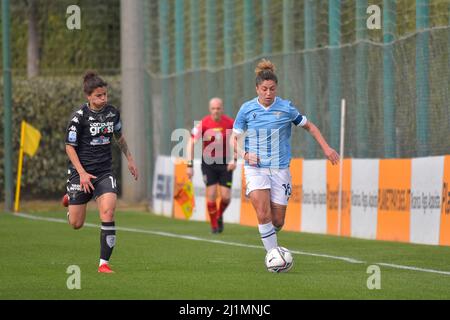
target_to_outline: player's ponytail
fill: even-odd
[[[99,77],[97,73],[93,71],[87,71],[83,77],[83,81],[84,93],[89,96],[95,89],[108,86],[107,85],[107,84],[103,79]]]
[[[256,78],[256,85],[259,86],[262,82],[267,80],[271,80],[278,84],[278,79],[276,75],[275,76],[275,71],[276,69],[274,64],[270,61],[266,59],[262,59],[258,64],[255,70]]]

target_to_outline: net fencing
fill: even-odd
[[[425,6],[428,1],[370,1],[381,9],[382,29],[368,30],[366,25],[368,1],[352,0],[306,1],[278,0],[271,1],[235,0],[214,1],[210,0],[170,1],[145,1],[145,43],[146,71],[151,88],[149,96],[153,110],[154,154],[169,154],[176,142],[170,141],[171,133],[178,128],[189,129],[208,112],[208,100],[215,95],[224,99],[226,112],[234,118],[243,102],[255,97],[254,69],[258,61],[264,57],[275,63],[280,83],[278,90],[280,96],[293,102],[306,117],[316,124],[334,149],[339,146],[340,98],[346,99],[347,110],[346,117],[345,156],[355,158],[400,158],[450,154],[450,120],[448,84],[450,79],[450,55],[449,0],[430,1],[424,10],[418,6]],[[292,150],[294,156],[308,159],[323,158],[323,154],[304,130],[293,130]],[[417,26],[422,11],[427,12],[427,24],[424,29]],[[386,37],[389,21],[394,26],[388,42]],[[339,45],[332,45],[333,37],[338,39]],[[339,4],[335,13],[332,1]],[[329,24],[338,27],[337,33]]]

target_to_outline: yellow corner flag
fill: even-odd
[[[30,156],[33,157],[37,150],[39,146],[39,143],[41,138],[41,134],[39,130],[35,129],[35,128],[24,121],[22,121],[22,127],[21,146],[23,147],[23,151]]]
[[[194,194],[194,190],[193,185],[191,180],[188,180],[179,190],[175,195],[174,197],[177,202],[181,207],[186,219],[189,219],[192,215],[194,206],[195,206]]]
[[[16,191],[15,200],[15,204],[14,209],[17,213],[19,209],[20,189],[23,158],[23,153],[25,153],[31,157],[33,157],[37,151],[41,137],[40,131],[36,129],[32,126],[24,121],[22,121],[21,126],[21,130],[20,145],[18,166],[17,175]]]

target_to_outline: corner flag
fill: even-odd
[[[40,131],[36,129],[35,128],[24,121],[22,121],[22,128],[21,147],[23,147],[23,151],[31,157],[33,157],[37,150],[39,146],[41,135]]]
[[[31,157],[33,157],[37,151],[41,137],[40,131],[36,129],[32,126],[24,121],[22,121],[21,126],[21,130],[20,145],[18,166],[17,175],[16,190],[14,211],[18,213],[19,207],[20,189],[22,168],[23,160],[23,154],[24,152]]]

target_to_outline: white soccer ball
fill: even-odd
[[[292,267],[294,263],[293,257],[290,251],[283,247],[277,246],[279,247],[274,248],[267,252],[265,259],[265,264],[268,271],[276,273],[284,272],[288,272]]]

